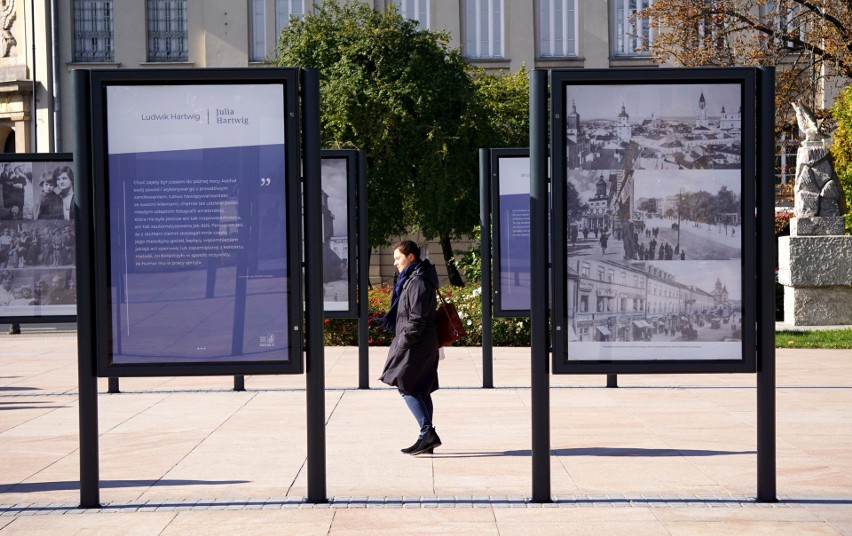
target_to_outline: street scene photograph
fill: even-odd
[[[742,337],[742,294],[739,261],[689,261],[678,263],[656,261],[642,262],[580,258],[575,260],[569,259],[568,292],[569,342],[628,343],[692,342],[739,343]],[[569,343],[569,359],[572,352]]]
[[[711,260],[741,259],[742,240],[741,223],[741,173],[731,170],[672,170],[668,171],[570,170],[568,174],[568,256],[588,256],[603,259],[662,261]]]
[[[738,84],[574,85],[566,87],[567,246],[568,270],[569,359],[615,360],[636,358],[655,359],[708,358],[734,359],[740,355],[742,332],[741,260],[742,242],[741,96]],[[689,343],[688,353],[680,348]]]
[[[566,153],[568,169],[668,170],[673,169],[739,169],[741,164],[742,127],[741,88],[738,84],[666,84],[574,85],[566,87]]]

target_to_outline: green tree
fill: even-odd
[[[393,6],[378,12],[361,0],[338,4],[335,0],[324,0],[314,14],[292,22],[279,37],[277,64],[317,68],[321,73],[322,137],[325,146],[361,148],[366,153],[368,168],[369,243],[373,247],[387,244],[389,238],[417,229],[428,239],[440,238],[452,285],[464,284],[453,262],[451,240],[470,233],[478,222],[477,147],[481,146],[482,133],[477,120],[485,115],[463,58],[458,50],[449,48],[449,34],[419,29],[417,22],[403,19]]]
[[[837,125],[836,129],[833,134],[833,143],[831,151],[836,171],[846,198],[846,207],[852,206],[852,85],[847,85],[836,100],[831,111]],[[852,209],[845,216],[846,234],[852,234]]]
[[[486,147],[529,147],[529,73],[523,65],[517,72],[488,73],[481,69],[475,69],[473,77],[482,116],[478,120],[483,131],[483,141]]]

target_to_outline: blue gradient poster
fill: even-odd
[[[495,279],[499,296],[500,311],[516,311],[523,314],[529,314],[531,296],[530,277],[530,161],[528,157],[505,157],[499,159],[498,169],[499,179],[499,272]]]
[[[162,86],[111,86],[107,88],[107,119],[110,271],[111,352],[113,364],[281,362],[289,360],[287,230],[286,222],[284,86],[277,84],[186,85]]]

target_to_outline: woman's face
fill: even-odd
[[[57,183],[57,187],[63,192],[69,190],[72,184],[71,180],[67,173],[63,173],[58,175],[56,179]]]
[[[44,193],[47,193],[52,192],[55,186],[49,182],[47,181],[46,181],[41,184],[43,194]]]
[[[394,258],[394,265],[400,273],[406,268],[410,265],[413,260],[413,254],[404,255],[399,249],[395,249],[393,254]]]

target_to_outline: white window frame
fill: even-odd
[[[649,57],[650,53],[646,51],[636,51],[635,49],[647,39],[649,45],[653,44],[656,32],[653,23],[647,19],[639,19],[635,21],[630,16],[654,4],[652,0],[614,0],[613,14],[614,18],[613,28],[614,32],[614,56]]]
[[[114,29],[113,0],[74,0],[72,7],[74,49],[73,56],[75,62],[114,62]]]
[[[464,0],[465,12],[465,57],[472,59],[504,59],[504,23],[505,13],[503,0]]]
[[[570,57],[577,57],[577,37],[579,33],[577,10],[577,0],[539,0],[538,4],[539,20],[539,56],[543,58]]]
[[[188,62],[188,36],[187,13],[187,0],[146,0],[147,36],[147,62]],[[156,13],[166,12],[167,17],[157,17]]]
[[[417,21],[421,29],[430,29],[431,5],[430,0],[393,0],[393,4],[397,7],[399,14],[406,19]]]
[[[278,36],[289,24],[291,17],[302,18],[306,15],[305,0],[251,0],[250,35],[250,62],[262,62],[273,56],[278,42]],[[270,18],[269,14],[274,14],[274,18]]]
[[[277,39],[281,32],[289,25],[291,17],[300,19],[304,17],[305,13],[305,5],[304,0],[275,0],[275,42],[273,48],[277,42]]]
[[[776,1],[773,6],[775,10],[775,18],[774,25],[778,31],[790,34],[791,26],[798,25],[798,36],[800,40],[806,39],[806,24],[803,24],[799,19],[804,11],[802,6],[792,3],[788,3]],[[784,46],[793,48],[794,44],[792,41],[784,41]],[[781,43],[782,39],[776,39],[776,43]],[[781,11],[786,7],[786,12]]]
[[[266,13],[266,0],[251,0],[251,29],[250,61],[260,61],[265,60],[268,54],[267,41],[266,22],[267,18]]]

